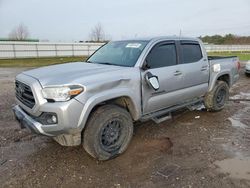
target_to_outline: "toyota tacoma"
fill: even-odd
[[[153,38],[117,41],[111,41],[100,48],[85,62],[78,62],[54,65],[26,71],[16,76],[16,104],[13,109],[16,118],[20,124],[21,128],[27,128],[33,132],[51,137],[63,146],[73,146],[82,145],[91,156],[100,160],[107,160],[115,157],[124,152],[132,139],[134,122],[152,120],[159,123],[170,118],[172,112],[184,108],[193,109],[202,103],[208,111],[219,111],[223,109],[229,95],[229,88],[239,79],[239,59],[235,57],[220,57],[208,56],[201,41],[195,38],[175,37],[157,37]]]

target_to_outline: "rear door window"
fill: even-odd
[[[193,63],[198,61],[202,59],[203,56],[202,53],[199,43],[185,42],[181,42],[180,46],[180,50],[182,55],[182,59],[181,63],[184,64],[189,63]]]

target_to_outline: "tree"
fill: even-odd
[[[105,41],[105,33],[103,27],[101,23],[98,23],[97,25],[93,27],[90,33],[90,37],[91,41],[99,42],[104,41]]]
[[[19,41],[27,39],[29,36],[29,32],[27,26],[24,25],[24,24],[20,24],[12,30],[9,34],[9,39],[14,40],[21,40]]]
[[[200,37],[200,39],[204,42],[212,44],[223,44],[227,45],[238,44],[250,44],[250,36],[239,36],[232,34],[227,34],[223,36],[219,35],[208,36]]]

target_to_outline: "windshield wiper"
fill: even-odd
[[[90,63],[101,64],[110,65],[114,65],[114,64],[107,62],[97,62],[89,61],[89,60],[85,62]]]
[[[95,62],[89,61],[85,61],[88,63],[93,63]]]
[[[87,61],[87,63],[92,63],[99,64],[110,65],[115,66],[119,66],[128,67],[125,65],[114,64],[107,62],[97,62]]]
[[[119,66],[108,62],[98,62],[98,64],[113,65],[117,66]]]

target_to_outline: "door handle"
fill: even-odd
[[[203,71],[207,70],[208,66],[202,66],[201,69],[201,71]]]
[[[182,72],[181,71],[177,71],[173,74],[176,76],[182,75]]]

